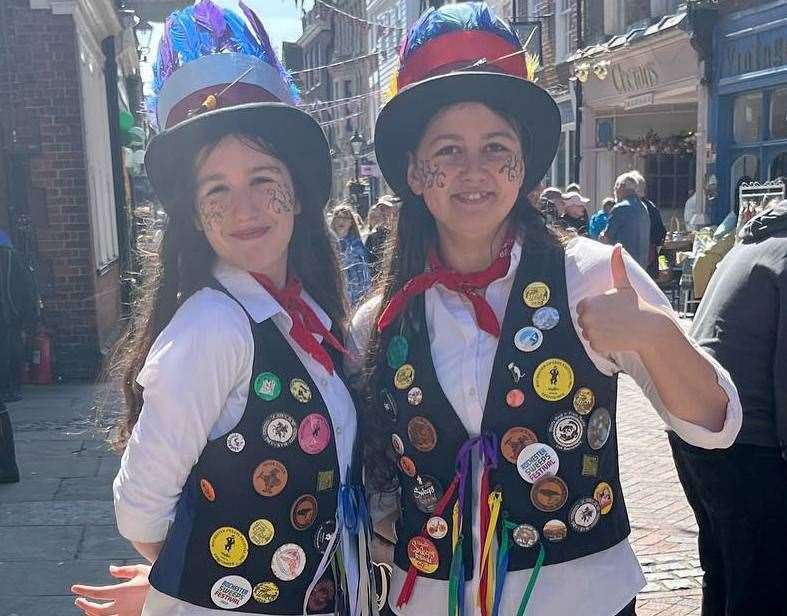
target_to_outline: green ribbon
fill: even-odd
[[[452,559],[449,571],[449,593],[448,616],[456,616],[458,610],[459,596],[458,598],[459,582],[459,578],[461,569],[463,553],[463,536],[460,534],[452,556]]]
[[[524,616],[525,611],[540,573],[541,568],[545,559],[545,550],[542,542],[540,546],[539,554],[524,594],[523,596],[518,610],[515,616]]]

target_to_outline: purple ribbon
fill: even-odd
[[[498,465],[498,442],[497,435],[493,433],[485,433],[478,436],[469,438],[461,447],[456,457],[456,466],[459,477],[459,496],[458,496],[460,516],[464,510],[464,504],[466,483],[471,464],[471,459],[470,455],[473,449],[478,445],[480,457],[485,469],[490,468],[496,469]]]

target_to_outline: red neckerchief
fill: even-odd
[[[348,353],[341,343],[324,325],[308,304],[301,296],[302,286],[299,280],[293,276],[289,276],[286,285],[281,289],[277,289],[270,279],[262,274],[250,272],[253,278],[262,285],[287,313],[293,322],[289,333],[290,337],[306,352],[326,369],[329,374],[334,374],[334,364],[328,352],[316,339],[316,335],[322,336],[323,340],[333,348],[342,353]]]
[[[471,303],[475,312],[476,323],[483,330],[496,337],[500,337],[500,325],[496,316],[486,300],[478,291],[506,275],[510,267],[511,253],[514,241],[513,234],[504,243],[498,256],[489,267],[481,271],[464,274],[446,268],[433,248],[428,257],[429,270],[411,279],[393,296],[378,320],[378,331],[382,331],[392,323],[405,308],[411,298],[422,293],[438,283],[450,290],[463,294]]]

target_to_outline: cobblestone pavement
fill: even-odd
[[[131,547],[116,534],[111,498],[111,485],[119,460],[92,431],[88,423],[96,388],[86,385],[64,385],[60,386],[27,388],[24,401],[9,406],[17,440],[18,459],[23,479],[18,485],[0,485],[0,616],[56,616],[77,614],[67,588],[74,582],[111,583],[106,566],[139,561]],[[639,616],[681,616],[699,613],[701,572],[696,553],[696,525],[675,474],[667,440],[659,418],[630,379],[624,376],[620,382],[619,430],[622,480],[632,524],[631,541],[647,575],[648,585],[637,601]]]

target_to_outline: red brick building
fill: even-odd
[[[125,78],[134,78],[138,63],[133,35],[112,0],[1,0],[0,5],[0,227],[9,232],[15,245],[33,270],[41,299],[41,322],[52,336],[56,375],[67,379],[90,378],[98,372],[103,352],[114,340],[121,316],[121,279],[128,250],[126,223],[128,219],[119,122],[120,110],[133,111],[137,103]]]

